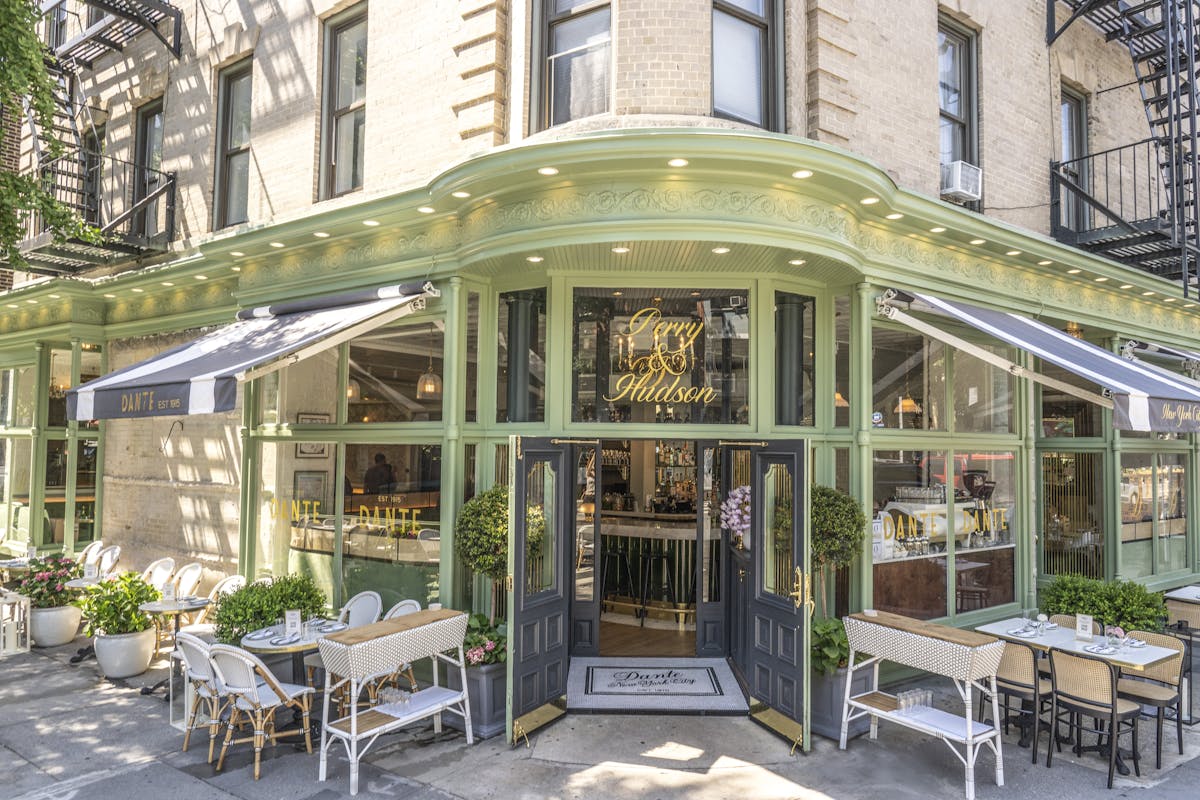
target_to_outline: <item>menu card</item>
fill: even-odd
[[[287,610],[285,613],[285,635],[289,636],[294,635],[300,635],[302,631],[301,614],[301,610]]]
[[[174,603],[176,599],[176,586],[172,581],[168,581],[162,588],[162,601],[166,603]]]
[[[1093,616],[1079,613],[1076,617],[1076,626],[1075,637],[1077,640],[1091,642],[1093,638]]]
[[[37,549],[36,545],[29,545],[27,549],[27,558],[32,561],[33,559],[37,558]]]
[[[89,564],[84,564],[83,578],[91,580],[98,578],[98,572],[97,565],[93,563]]]

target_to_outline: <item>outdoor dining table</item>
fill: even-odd
[[[78,589],[82,589],[99,584],[106,579],[99,576],[93,577],[85,577],[75,578],[67,581],[65,585],[69,588]]]
[[[284,637],[285,632],[282,623],[247,633],[241,640],[240,647],[256,655],[265,656],[286,654],[291,656],[292,666],[292,683],[305,685],[304,660],[306,655],[318,650],[318,640],[332,631],[321,631],[322,625],[311,624],[303,625],[296,641],[285,644],[271,644]],[[344,623],[336,623],[331,620],[324,620],[323,625],[333,626],[342,625],[337,630],[345,629]]]
[[[139,605],[139,610],[145,613],[157,616],[172,616],[173,620],[172,636],[174,641],[180,631],[180,618],[182,614],[197,611],[211,604],[212,601],[207,598],[193,597],[182,597],[172,601],[160,600],[143,603]],[[173,658],[167,677],[151,686],[146,686],[141,689],[141,694],[148,695],[172,681],[174,674],[174,660]],[[171,699],[169,694],[166,699]]]

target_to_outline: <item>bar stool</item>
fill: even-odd
[[[607,549],[602,551],[601,556],[600,587],[603,602],[610,594],[607,590],[607,577],[609,572],[610,564],[616,568],[617,576],[616,594],[620,594],[622,586],[622,575],[630,598],[634,597],[633,588],[634,584],[628,555],[621,550]]]
[[[641,595],[641,623],[643,627],[648,613],[648,592],[651,575],[657,565],[661,564],[664,580],[658,587],[660,591],[665,588],[673,607],[679,604],[672,575],[674,568],[674,557],[664,549],[663,551],[643,554],[641,561],[642,574]]]

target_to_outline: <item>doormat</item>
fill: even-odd
[[[724,658],[621,658],[571,658],[568,678],[568,710],[623,713],[697,713],[736,714],[748,712],[748,707],[740,687]]]

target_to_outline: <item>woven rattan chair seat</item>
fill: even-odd
[[[1145,704],[1157,705],[1172,705],[1179,697],[1178,690],[1160,684],[1130,679],[1119,679],[1117,689],[1120,696]]]
[[[1011,695],[1015,695],[1025,699],[1032,699],[1033,695],[1031,688],[1027,685],[1011,682],[999,677],[997,679],[997,687],[1000,691]],[[1052,690],[1052,685],[1050,679],[1039,679],[1038,693],[1043,697],[1048,698]]]
[[[1106,706],[1073,699],[1065,697],[1060,694],[1058,701],[1059,705],[1084,714],[1092,716],[1109,717],[1110,709]],[[1118,697],[1116,704],[1117,716],[1119,720],[1138,715],[1141,709],[1139,703]]]
[[[263,707],[270,707],[280,705],[291,699],[307,694],[313,693],[314,690],[310,687],[295,684],[279,682],[278,686],[285,693],[286,697],[281,698],[267,685],[259,682],[257,691]],[[255,708],[254,704],[239,695],[236,699],[237,707],[248,711]]]

